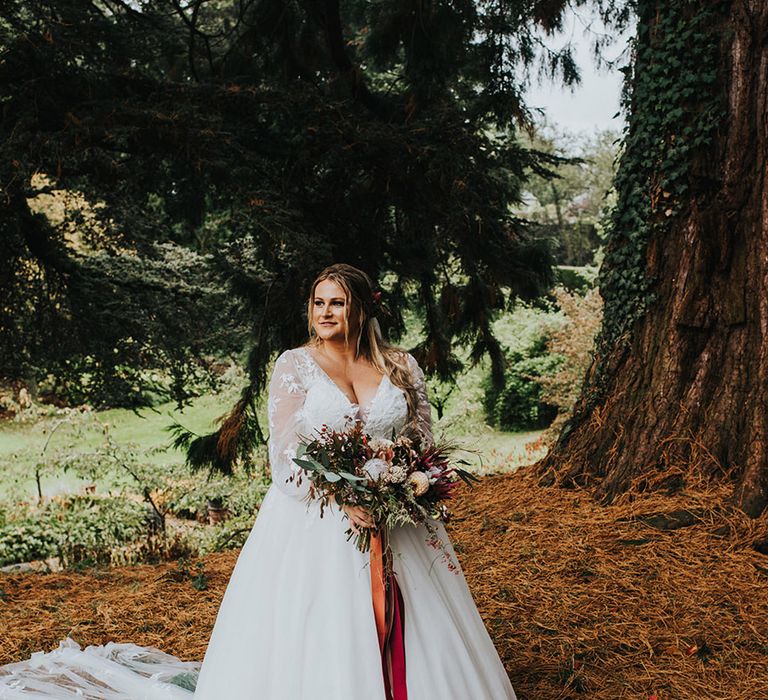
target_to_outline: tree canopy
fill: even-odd
[[[249,384],[230,422],[198,445],[198,459],[227,469],[248,444],[241,439],[273,353],[305,338],[304,300],[311,279],[327,263],[342,261],[358,265],[382,283],[387,335],[396,340],[403,332],[403,307],[415,304],[422,310],[423,340],[413,351],[427,370],[449,378],[459,367],[454,343],[469,344],[474,359],[489,354],[497,378],[504,360],[490,322],[513,298],[535,296],[549,285],[551,258],[546,246],[512,213],[527,173],[544,174],[556,158],[521,145],[515,131],[529,119],[521,95],[527,69],[537,66],[571,84],[579,77],[570,50],[548,51],[540,37],[561,28],[566,0],[364,2],[259,0],[162,0],[155,2],[43,0],[4,3],[0,26],[0,86],[3,112],[0,175],[4,204],[2,219],[0,341],[3,376],[35,379],[42,371],[60,371],[85,357],[104,384],[121,376],[127,403],[139,398],[147,380],[141,368],[161,366],[174,375],[170,391],[179,401],[185,397],[185,368],[208,353],[234,352],[250,336]],[[40,205],[41,196],[77,192],[91,207],[70,210],[68,222],[55,222]]]

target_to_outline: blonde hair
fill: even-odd
[[[392,383],[404,391],[408,407],[408,428],[415,428],[417,423],[418,394],[414,385],[406,351],[391,345],[383,339],[379,323],[375,315],[377,311],[372,281],[364,271],[347,264],[339,263],[330,266],[321,271],[313,283],[310,292],[307,311],[309,340],[307,345],[318,347],[324,342],[316,334],[313,322],[313,307],[316,287],[322,281],[329,280],[339,285],[345,293],[346,301],[344,309],[345,323],[345,342],[349,346],[349,331],[353,321],[358,332],[355,341],[355,359],[362,356],[367,360],[380,372],[387,375]]]

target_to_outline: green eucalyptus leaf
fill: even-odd
[[[298,465],[306,469],[317,471],[323,471],[323,466],[316,461],[311,459],[310,460],[295,458],[292,460]]]
[[[367,481],[367,477],[360,477],[345,471],[338,472],[340,476],[349,481]]]

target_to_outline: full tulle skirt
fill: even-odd
[[[194,700],[384,700],[385,693],[371,594],[369,555],[359,552],[344,534],[350,523],[334,505],[323,512],[272,487],[266,496],[256,524],[242,550],[224,598],[205,657]],[[432,525],[444,547],[429,546],[430,534],[424,526],[396,528],[391,534],[394,567],[405,605],[406,674],[409,700],[510,700],[515,698],[510,681],[481,619],[442,523]],[[443,558],[446,553],[455,564],[452,570]]]
[[[124,644],[109,643],[102,646],[90,646],[83,649],[72,639],[62,640],[57,649],[47,653],[37,652],[28,660],[0,667],[0,699],[5,700],[70,700],[191,700],[200,664],[196,662],[184,662],[159,650],[128,643]]]

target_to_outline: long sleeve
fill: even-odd
[[[269,429],[268,450],[272,481],[285,494],[299,498],[305,497],[309,489],[309,480],[304,476],[300,485],[295,481],[287,481],[291,474],[298,474],[303,471],[291,460],[295,456],[303,426],[303,414],[306,392],[291,351],[285,351],[277,359],[271,376],[268,393],[268,417]]]
[[[425,443],[430,445],[434,443],[434,439],[432,431],[432,427],[431,406],[428,399],[425,379],[423,371],[414,357],[409,354],[408,361],[410,365],[413,382],[418,396],[417,411],[417,427],[422,436]]]

